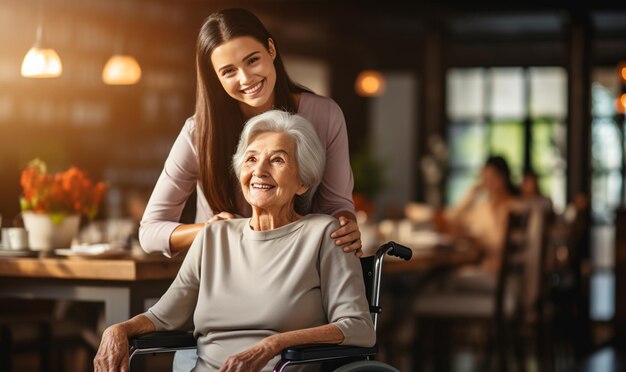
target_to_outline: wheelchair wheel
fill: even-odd
[[[399,370],[387,364],[381,362],[375,361],[358,361],[356,362],[352,362],[334,370],[334,372],[400,372]]]

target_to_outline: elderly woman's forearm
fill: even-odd
[[[156,331],[156,327],[150,319],[144,315],[140,314],[124,322],[114,325],[122,328],[129,338],[147,333]]]
[[[344,340],[344,336],[341,330],[336,326],[332,324],[327,324],[321,326],[305,329],[286,332],[267,337],[264,341],[271,349],[274,355],[279,354],[283,349],[294,346],[308,344],[341,344]]]
[[[107,328],[103,333],[98,350],[94,359],[94,371],[97,372],[123,371],[127,370],[129,354],[129,343],[128,338],[156,330],[154,324],[146,317],[142,315],[138,315],[131,319],[121,323],[115,324]]]

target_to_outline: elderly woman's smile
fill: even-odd
[[[279,132],[263,132],[254,136],[246,149],[240,174],[241,186],[246,199],[258,215],[268,215],[279,221],[291,220],[294,215],[293,201],[296,194],[302,194],[309,188],[300,181],[296,156],[296,146],[293,139],[285,133]]]

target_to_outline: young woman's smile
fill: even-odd
[[[260,92],[263,87],[265,83],[266,79],[263,79],[252,87],[248,88],[242,90],[243,93],[252,97],[256,95]]]

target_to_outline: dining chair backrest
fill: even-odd
[[[550,247],[550,236],[555,219],[553,213],[537,207],[530,207],[510,212],[502,260],[502,268],[498,278],[496,303],[504,306],[503,302],[513,297],[517,310],[523,313],[524,321],[533,321],[542,311],[543,304],[546,300],[548,275],[546,262]],[[513,292],[513,296],[504,294],[507,290]]]
[[[527,261],[528,245],[528,228],[530,216],[529,209],[511,211],[508,216],[507,227],[502,255],[501,267],[498,276],[495,295],[495,313],[496,321],[503,321],[509,315],[507,309],[513,306],[516,312],[521,311],[521,306],[523,303],[523,294],[524,278]],[[510,304],[509,301],[513,301],[513,305]]]
[[[531,206],[528,211],[527,232],[527,237],[523,279],[524,285],[522,289],[522,304],[526,321],[532,321],[536,318],[545,299],[547,287],[547,275],[546,262],[550,244],[550,234],[552,230],[554,218],[554,214],[552,210],[548,210],[539,206]]]

